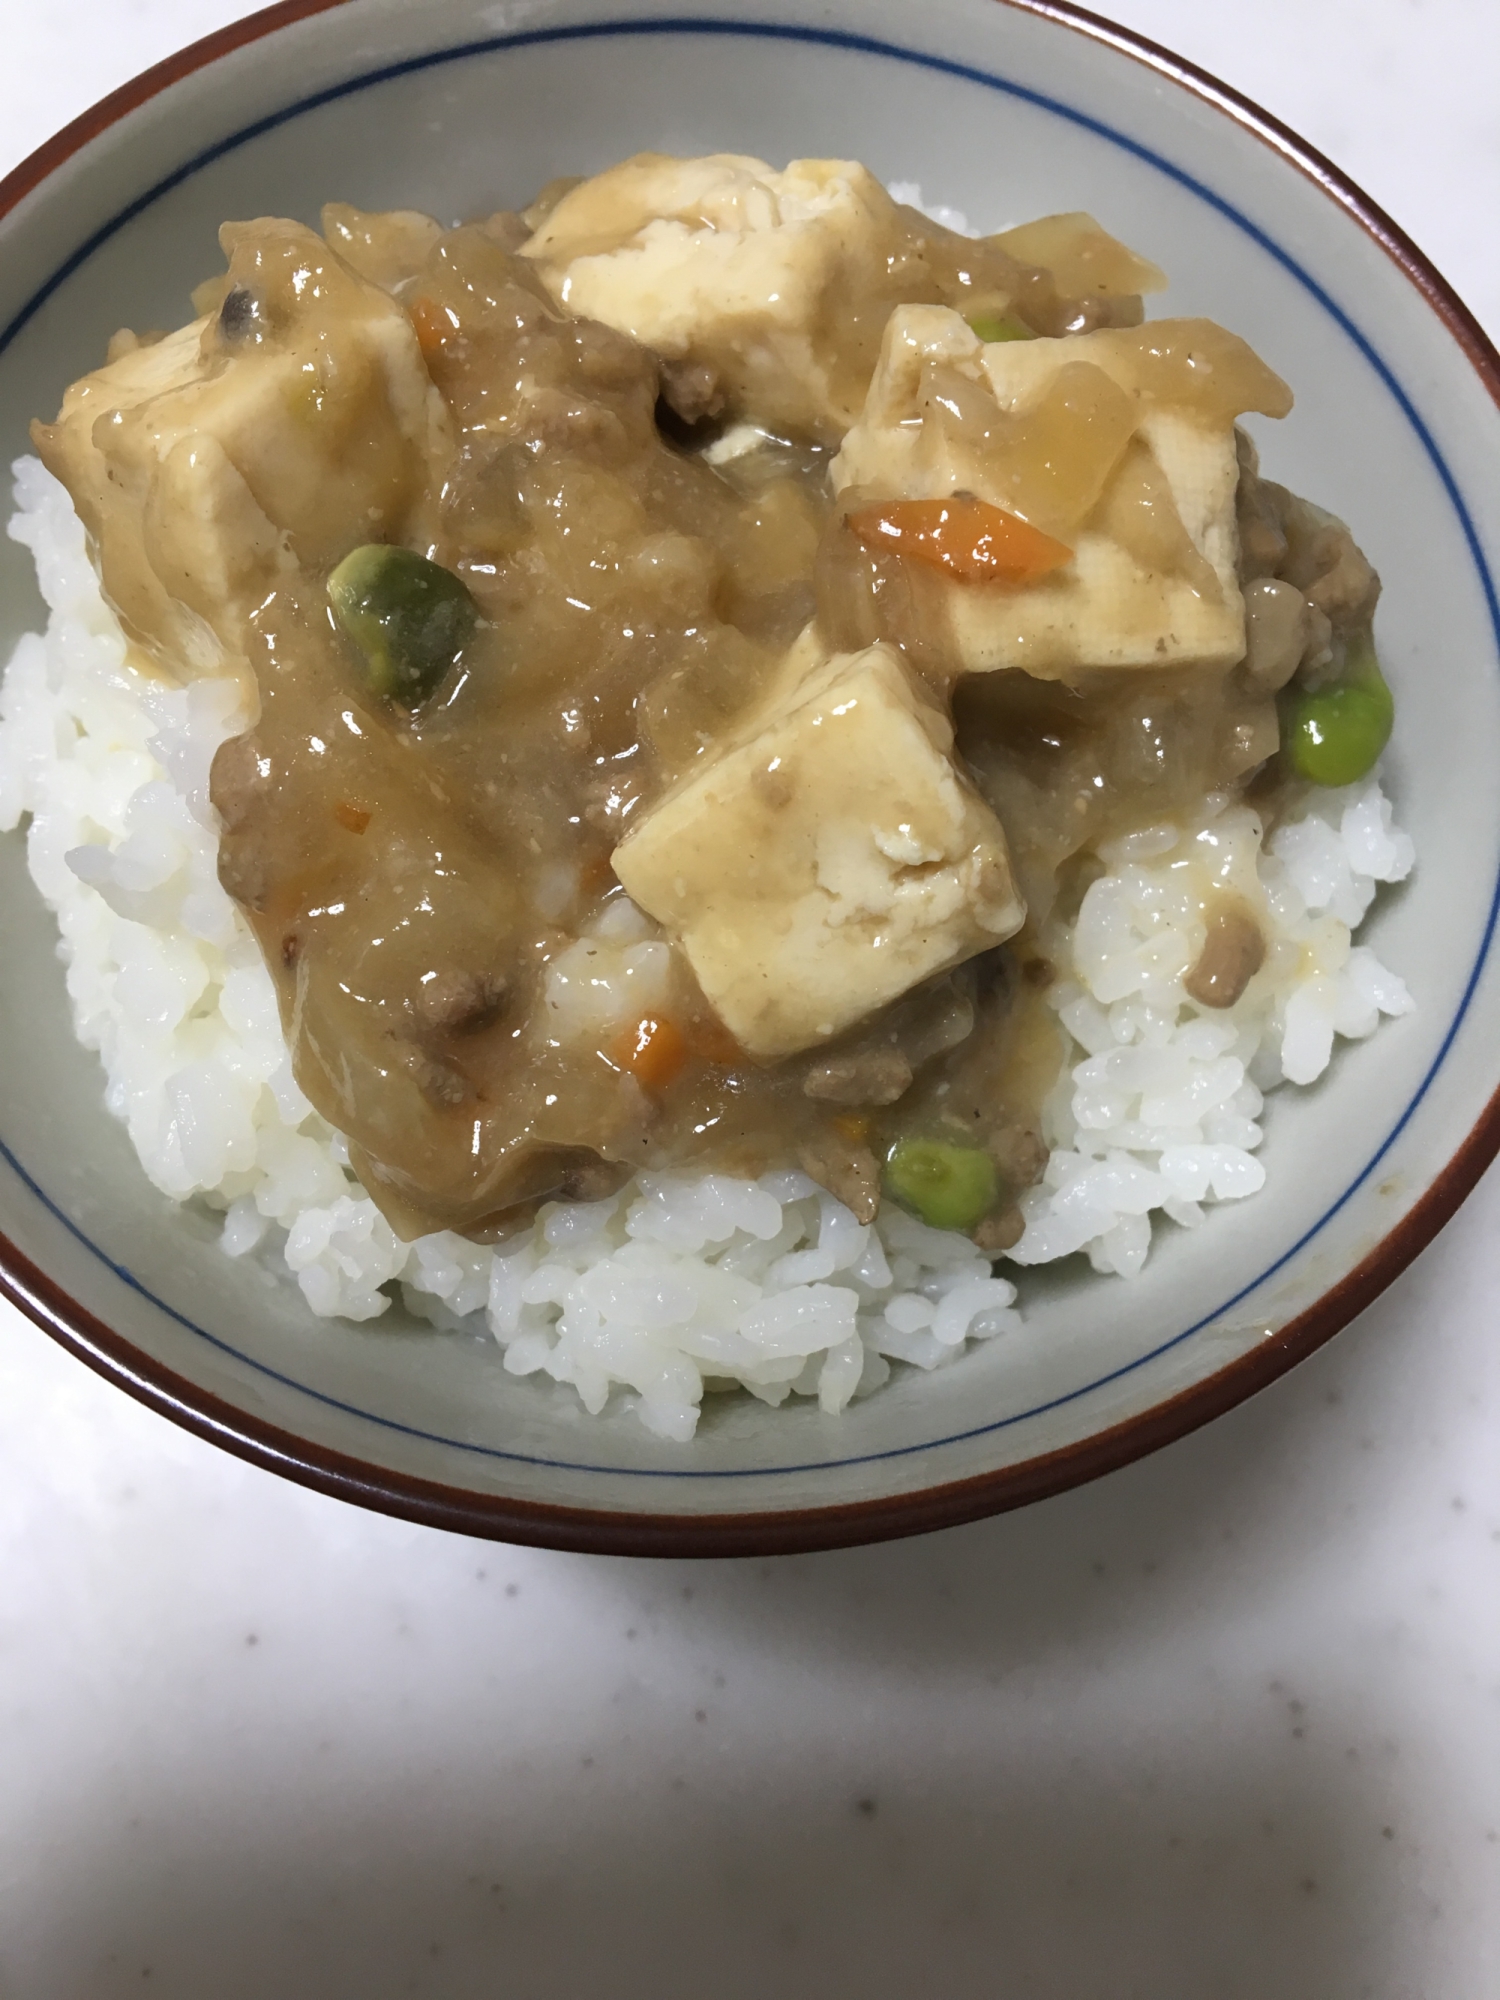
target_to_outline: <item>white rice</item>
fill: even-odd
[[[1023,1266],[1085,1250],[1096,1270],[1132,1276],[1145,1264],[1154,1210],[1189,1228],[1201,1223],[1204,1205],[1257,1193],[1266,1175],[1255,1155],[1265,1092],[1285,1081],[1310,1084],[1327,1068],[1335,1037],[1366,1038],[1384,1015],[1409,1013],[1414,1005],[1403,982],[1350,937],[1370,906],[1378,883],[1404,880],[1415,858],[1410,839],[1392,827],[1389,803],[1374,780],[1312,795],[1304,817],[1279,826],[1264,846],[1260,819],[1249,807],[1211,798],[1196,826],[1149,826],[1100,850],[1109,871],[1087,889],[1075,926],[1045,940],[1055,963],[1068,969],[1047,994],[1078,1052],[1045,1109],[1044,1136],[1051,1150],[1043,1181],[1021,1198],[1027,1229],[1010,1258]],[[1201,900],[1217,890],[1235,895],[1253,910],[1266,943],[1265,961],[1233,1008],[1208,1009],[1189,998],[1182,983],[1205,945]]]
[[[280,1261],[316,1315],[374,1319],[399,1298],[438,1325],[490,1329],[510,1371],[568,1382],[592,1413],[625,1389],[647,1428],[673,1440],[692,1436],[704,1390],[739,1385],[769,1404],[813,1396],[830,1415],[887,1380],[891,1359],[929,1370],[1017,1324],[1015,1289],[970,1242],[887,1207],[870,1227],[804,1176],[641,1175],[604,1203],[545,1206],[532,1226],[493,1250],[446,1231],[402,1244],[349,1171],[345,1143],[313,1110],[293,1079],[270,978],[248,926],[216,880],[217,827],[206,784],[214,749],[250,723],[235,684],[207,680],[176,690],[136,670],[98,587],[68,495],[34,459],[18,461],[12,537],[31,548],[51,614],[46,633],[21,639],[0,690],[0,829],[28,819],[28,866],[58,923],[77,1035],[104,1064],[108,1108],[125,1123],[145,1171],[164,1195],[221,1210],[225,1252]],[[1307,816],[1263,841],[1249,809],[1211,800],[1198,825],[1149,827],[1108,848],[1075,925],[1043,940],[1061,974],[1047,996],[1077,1048],[1046,1110],[1047,1174],[1022,1200],[1027,1229],[1010,1257],[1023,1266],[1085,1250],[1097,1270],[1131,1275],[1145,1262],[1155,1211],[1192,1228],[1208,1206],[1257,1191],[1262,1094],[1285,1078],[1306,1084],[1328,1064],[1334,1036],[1359,1037],[1412,1004],[1403,983],[1351,938],[1380,883],[1404,878],[1413,856],[1376,783],[1315,796]],[[1254,907],[1269,943],[1265,963],[1234,1008],[1216,1013],[1188,1000],[1181,983],[1204,943],[1198,896],[1214,881]],[[609,986],[649,993],[665,951],[623,908],[552,966],[548,1002],[583,1021]]]

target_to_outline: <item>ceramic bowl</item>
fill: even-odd
[[[1168,310],[1214,316],[1245,335],[1298,392],[1297,412],[1265,442],[1268,471],[1347,517],[1386,581],[1379,631],[1400,714],[1386,779],[1420,854],[1411,883],[1377,907],[1368,934],[1416,995],[1419,1011],[1342,1050],[1318,1088],[1276,1096],[1267,1117],[1265,1192],[1191,1233],[1164,1228],[1143,1276],[1127,1282],[1069,1268],[1024,1277],[1025,1328],[928,1377],[912,1371],[840,1418],[719,1398],[690,1446],[654,1441],[626,1409],[587,1419],[568,1392],[507,1376],[492,1341],[397,1324],[314,1321],[291,1284],[222,1257],[211,1220],[158,1198],[102,1104],[99,1068],[71,1039],[53,926],[26,878],[20,838],[0,840],[0,1263],[10,1296],[83,1358],[148,1403],[248,1458],[350,1499],[472,1533],[578,1548],[690,1554],[805,1548],[917,1531],[1020,1503],[1121,1464],[1222,1411],[1288,1367],[1355,1315],[1440,1228],[1500,1144],[1500,982],[1492,946],[1500,865],[1500,687],[1494,566],[1500,547],[1500,365],[1469,317],[1411,245],[1324,161],[1249,105],[1172,58],[1065,7],[1005,0],[823,0],[814,14],[769,0],[700,0],[693,20],[649,13],[649,0],[295,0],[199,44],[100,105],[0,185],[0,446],[9,460],[117,325],[174,324],[195,281],[215,267],[219,220],[272,211],[313,220],[325,198],[458,216],[516,203],[555,175],[591,171],[637,150],[855,156],[991,229],[1039,213],[1085,208],[1171,273]],[[0,650],[41,616],[21,553],[6,546],[0,576]]]

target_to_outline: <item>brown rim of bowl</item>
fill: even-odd
[[[259,1421],[147,1357],[82,1306],[0,1234],[0,1291],[79,1359],[156,1411],[248,1461],[332,1496],[437,1528],[566,1551],[661,1557],[761,1555],[814,1551],[923,1533],[1013,1509],[1116,1470],[1222,1414],[1296,1365],[1368,1306],[1436,1236],[1500,1150],[1500,1097],[1497,1091],[1438,1177],[1375,1249],[1314,1304],[1249,1353],[1162,1404],[1080,1442],[1012,1466],[917,1492],[829,1507],[721,1515],[679,1516],[569,1508],[480,1494],[376,1467]],[[1063,0],[998,0],[998,4],[1057,24],[1128,57],[1222,111],[1317,185],[1380,245],[1438,315],[1500,407],[1500,357],[1467,307],[1403,231],[1329,161],[1247,98],[1156,44]],[[77,117],[0,181],[1,218],[86,144],[169,86],[244,46],[349,0],[280,0],[154,65]]]

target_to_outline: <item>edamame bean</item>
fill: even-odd
[[[932,1227],[967,1230],[975,1226],[997,1204],[1000,1178],[994,1161],[983,1149],[918,1138],[898,1139],[887,1156],[885,1179],[889,1193]]]
[[[1393,722],[1395,703],[1372,655],[1354,679],[1315,690],[1295,690],[1283,714],[1283,745],[1289,764],[1300,776],[1323,786],[1340,787],[1356,782],[1370,773],[1389,739]]]
[[[470,636],[478,617],[477,606],[463,582],[447,569],[406,548],[375,544],[357,548],[332,571],[326,588],[338,623],[362,654],[370,683],[376,693],[413,709],[436,689]]]

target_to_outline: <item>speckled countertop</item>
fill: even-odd
[[[9,1310],[0,1325],[0,1999],[381,2000],[400,1994],[674,2000],[908,2000],[1495,2000],[1500,1973],[1500,1179],[1493,1175],[1435,1247],[1348,1334],[1250,1405],[1141,1465],[1019,1515],[903,1545],[766,1564],[652,1565],[513,1551],[412,1528],[317,1498],[201,1445],[98,1381]],[[1499,329],[1500,11],[1491,0],[1130,0],[1116,16],[1234,82],[1337,158],[1430,252],[1493,330]],[[247,9],[230,0],[12,0],[0,79],[0,171],[129,73]]]

